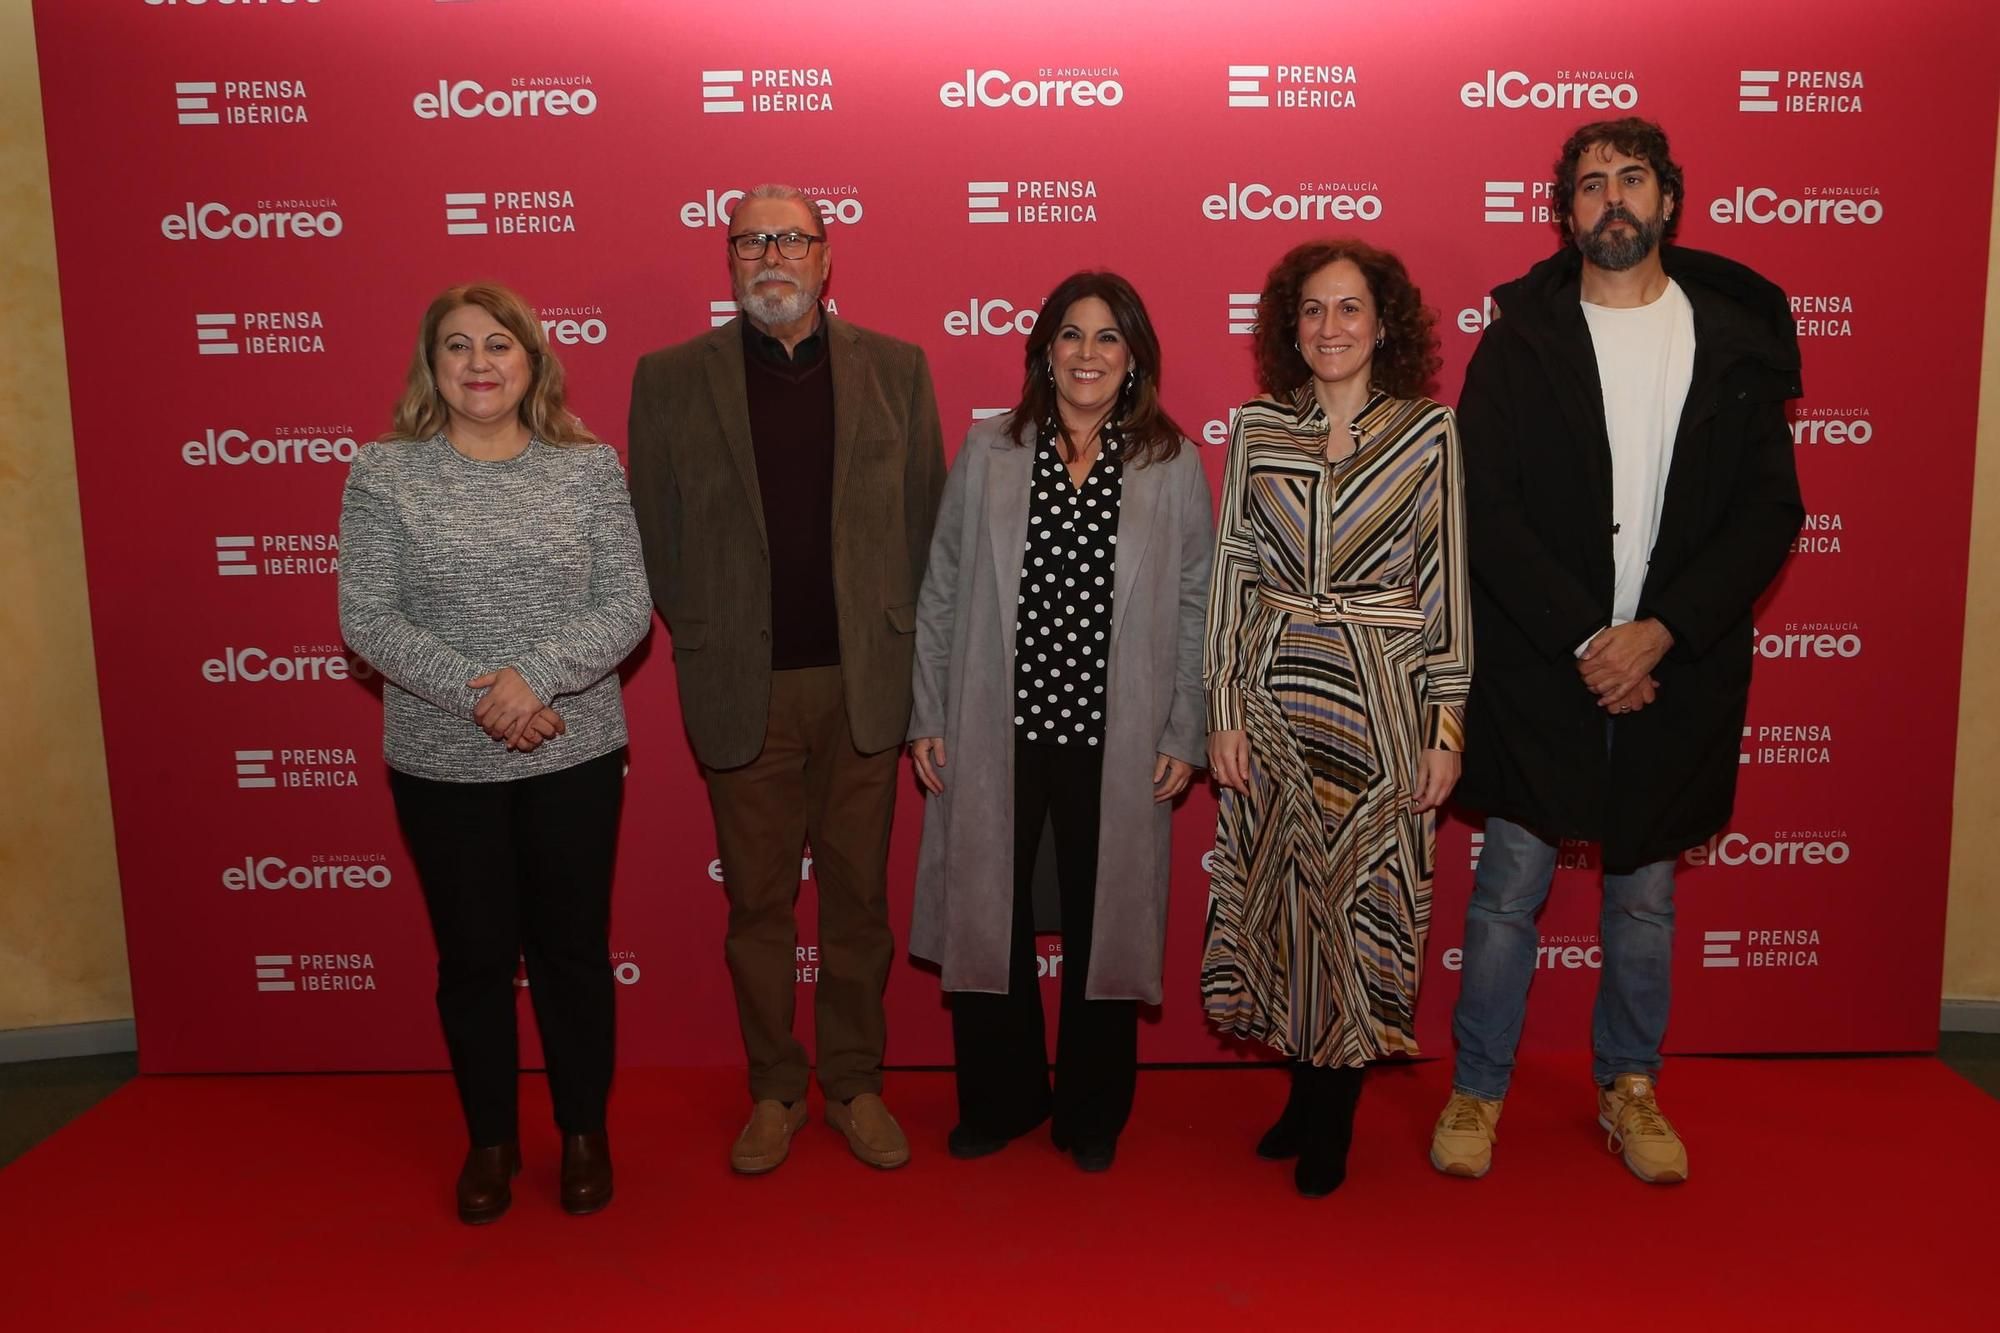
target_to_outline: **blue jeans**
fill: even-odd
[[[1483,847],[1466,916],[1461,991],[1454,1011],[1453,1030],[1458,1049],[1454,1085],[1457,1090],[1495,1101],[1507,1092],[1540,942],[1535,918],[1548,893],[1560,849],[1520,825],[1496,817],[1487,819]],[[1602,968],[1593,1017],[1593,1074],[1599,1086],[1608,1086],[1622,1073],[1657,1075],[1669,1008],[1673,927],[1673,859],[1647,864],[1628,874],[1605,874],[1600,929]]]

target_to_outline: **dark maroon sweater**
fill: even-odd
[[[832,489],[835,445],[834,398],[823,314],[819,327],[788,356],[782,343],[756,330],[746,317],[743,321],[748,411],[768,542],[772,621],[772,668],[778,670],[835,665],[841,662],[832,570]]]

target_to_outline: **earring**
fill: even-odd
[[[1053,384],[1055,380],[1052,361],[1045,361],[1045,374],[1049,383]]]
[[[1380,349],[1384,344],[1384,336],[1379,334],[1378,334],[1374,344],[1377,349]]]

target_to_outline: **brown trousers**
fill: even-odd
[[[881,1089],[885,1029],[883,996],[894,947],[887,911],[886,862],[898,767],[897,748],[864,755],[853,746],[839,666],[774,671],[764,748],[751,763],[723,771],[704,766],[730,909],[725,951],[737,1002],[753,1100],[797,1101],[807,1092],[809,1062],[793,1030],[797,953],[795,910],[805,846],[809,841],[818,893],[819,953],[815,1005],[818,1080],[828,1099],[843,1100]]]

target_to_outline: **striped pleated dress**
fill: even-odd
[[[1201,981],[1206,1011],[1218,1028],[1319,1065],[1351,1066],[1416,1048],[1412,1028],[1433,880],[1435,814],[1410,811],[1421,749],[1460,750],[1472,662],[1460,457],[1452,412],[1434,401],[1373,396],[1351,426],[1358,448],[1339,463],[1325,461],[1329,424],[1308,383],[1280,402],[1261,398],[1240,409],[1231,434],[1208,616],[1206,678],[1210,730],[1244,729],[1251,748],[1249,792],[1222,792]]]

